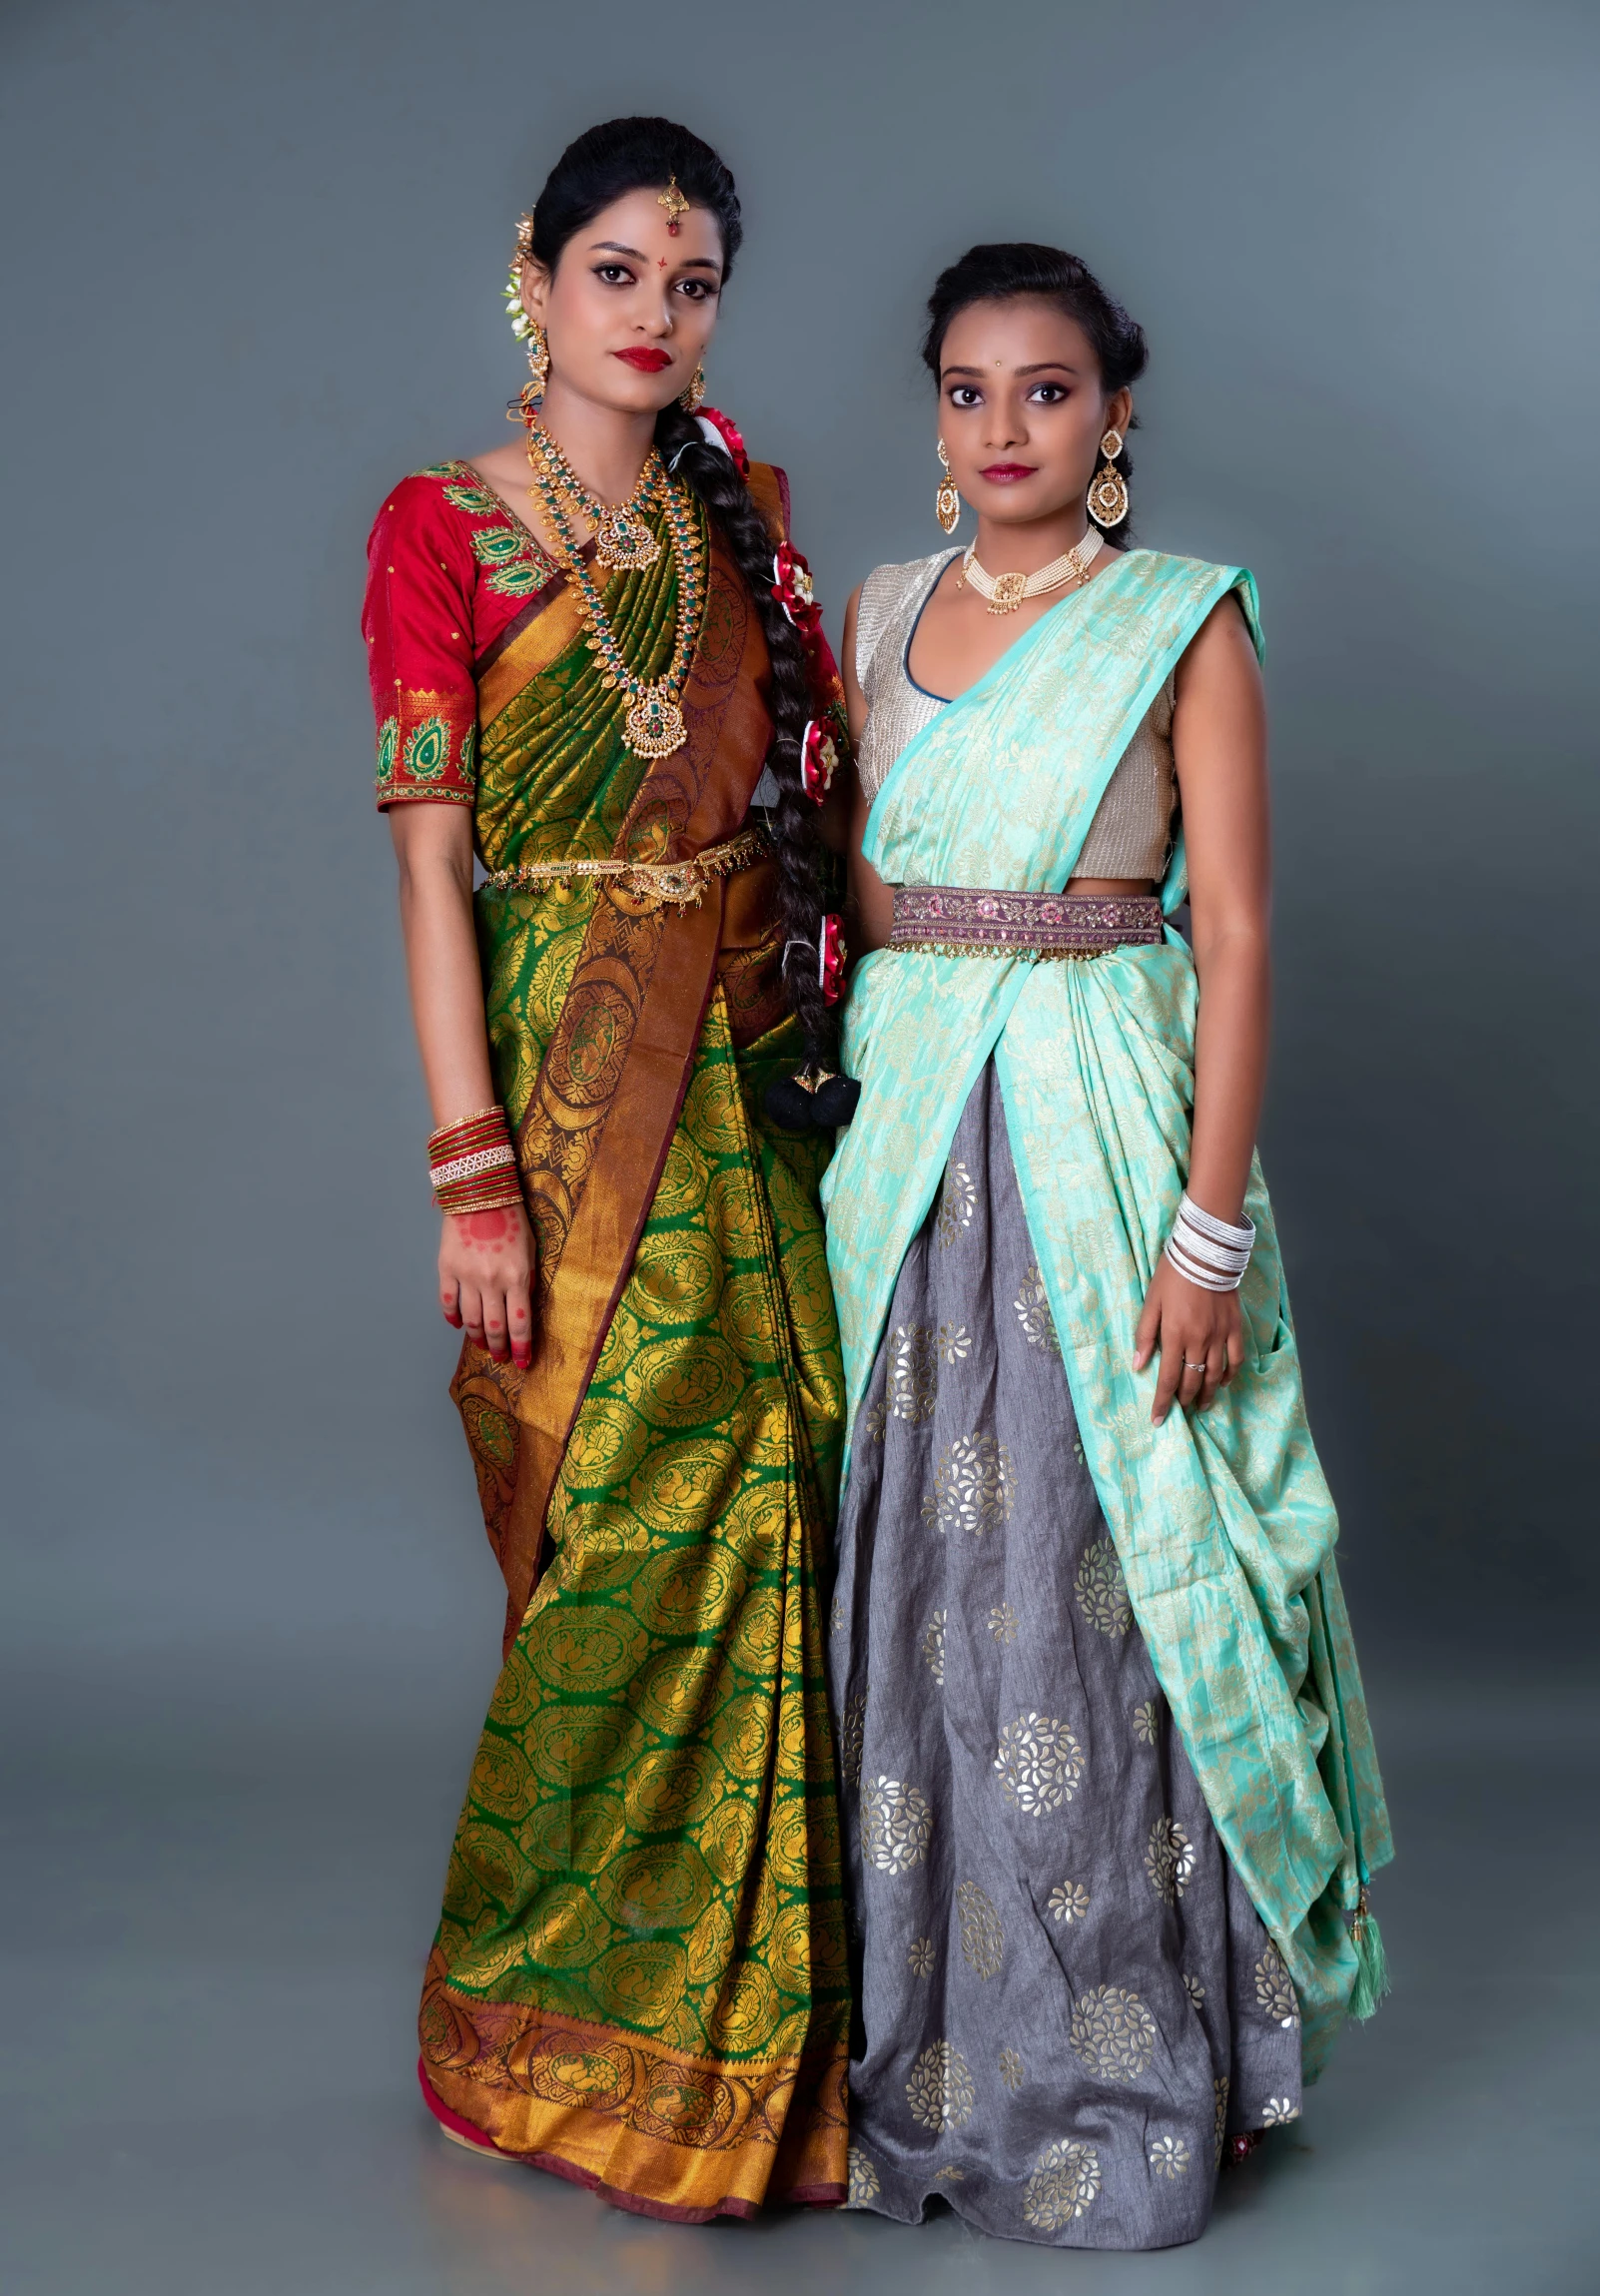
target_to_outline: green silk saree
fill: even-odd
[[[827,1147],[773,1130],[760,1114],[764,1084],[800,1054],[780,990],[772,862],[763,859],[681,908],[653,904],[613,879],[480,887],[476,908],[496,1090],[508,1113],[538,1247],[534,1363],[525,1373],[465,1346],[454,1385],[507,1595],[505,1651],[455,1840],[421,2010],[424,2087],[446,2127],[590,2185],[635,2211],[695,2220],[783,2199],[842,2199],[847,1996],[834,1788],[816,1593],[816,1552],[834,1512],[842,1429],[842,1382],[817,1192]],[[683,861],[740,831],[771,739],[765,641],[738,570],[711,532],[705,612],[684,697],[688,744],[647,768],[621,742],[622,697],[604,685],[568,584],[552,576],[478,669],[477,845],[491,872],[549,860]],[[666,546],[653,567],[610,577],[604,600],[628,660],[649,679],[673,646],[676,575]],[[756,467],[751,486],[777,523],[774,474]]]

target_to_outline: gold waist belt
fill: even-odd
[[[613,858],[523,863],[493,873],[484,879],[482,890],[497,893],[557,884],[565,886],[586,879],[611,879],[646,907],[698,907],[709,884],[749,867],[770,855],[771,847],[762,829],[746,829],[733,839],[678,862],[631,862]]]

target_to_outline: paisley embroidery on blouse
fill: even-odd
[[[448,724],[441,716],[430,715],[412,726],[405,739],[403,754],[403,769],[408,780],[425,783],[436,779],[448,770],[451,744]]]
[[[470,518],[488,518],[493,524],[469,529],[469,541],[475,558],[485,570],[485,587],[500,595],[516,598],[534,595],[552,579],[557,569],[529,529],[513,520],[496,492],[468,466],[457,461],[431,466],[423,474],[447,479],[442,491],[447,502]]]

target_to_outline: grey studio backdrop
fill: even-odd
[[[419,2150],[404,2031],[455,1803],[494,1669],[500,1602],[446,1385],[454,1348],[430,1304],[433,1230],[386,828],[371,808],[372,729],[358,617],[368,523],[397,473],[494,442],[520,372],[499,295],[513,222],[568,134],[618,110],[665,109],[713,139],[737,173],[749,231],[711,363],[711,394],[789,475],[835,638],[846,593],[874,563],[934,547],[932,412],[914,350],[935,270],[976,238],[1045,237],[1083,253],[1149,330],[1135,501],[1146,540],[1255,569],[1268,638],[1279,880],[1275,1065],[1262,1146],[1289,1263],[1313,1421],[1345,1520],[1344,1566],[1379,1716],[1417,1755],[1400,1827],[1414,1876],[1441,1856],[1430,1796],[1458,1712],[1570,1743],[1596,1593],[1592,1417],[1595,326],[1594,14],[1560,6],[948,5],[479,4],[11,5],[0,33],[7,258],[4,937],[7,1001],[5,1743],[23,1850],[11,1867],[12,2167],[52,2205],[17,2231],[17,2286],[163,2288],[222,2292],[528,2286],[516,2200]],[[561,2188],[554,2286],[622,2285],[634,2252]],[[967,2244],[957,2286],[1055,2286],[1052,2260]],[[1350,2287],[1402,2286],[1412,2251],[1397,2231]],[[727,2244],[692,2250],[701,2285],[744,2285]],[[910,2252],[876,2245],[848,2250],[888,2286]],[[1498,2286],[1571,2287],[1555,2234],[1538,2277]]]

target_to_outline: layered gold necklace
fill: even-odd
[[[652,460],[657,468],[650,499],[664,502],[677,579],[675,647],[665,672],[652,682],[640,678],[627,664],[567,514],[574,503],[591,513],[570,490],[579,484],[553,440],[538,425],[528,425],[528,458],[536,497],[560,559],[574,585],[588,628],[587,645],[600,659],[604,684],[630,697],[622,736],[633,754],[650,760],[673,754],[688,738],[679,700],[697,631],[706,578],[700,529],[687,493],[663,468],[653,450],[630,501],[609,513],[613,519],[626,512],[642,521],[641,490]],[[631,568],[652,563],[659,555],[659,542],[646,526],[648,553],[605,559],[605,563]]]
[[[575,510],[593,529],[597,559],[606,568],[636,570],[654,564],[661,546],[647,522],[647,514],[657,506],[667,477],[658,451],[652,444],[631,494],[622,504],[608,505],[581,481],[554,437],[534,418],[526,419],[528,459],[537,479],[540,456],[545,471],[569,508]]]
[[[1076,546],[1033,573],[1009,572],[997,576],[989,573],[976,558],[976,542],[965,551],[958,587],[965,581],[989,601],[988,611],[994,616],[1016,612],[1023,602],[1065,586],[1069,581],[1081,584],[1087,578],[1089,568],[1103,545],[1103,534],[1092,525]]]

